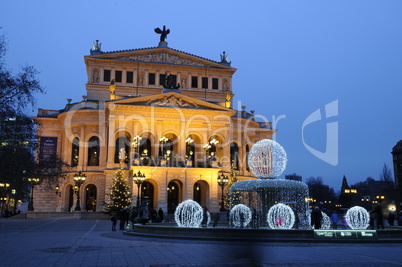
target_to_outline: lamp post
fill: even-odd
[[[27,178],[28,183],[31,185],[31,194],[30,201],[28,205],[28,211],[34,211],[33,198],[33,196],[34,186],[40,183],[40,178]]]
[[[228,183],[229,180],[227,176],[226,177],[223,173],[220,175],[218,175],[217,181],[219,186],[220,186],[222,191],[221,206],[220,211],[222,212],[226,211],[225,207],[224,206],[224,188]]]
[[[132,144],[134,148],[134,159],[137,160],[139,161],[137,162],[134,164],[139,165],[139,162],[140,155],[139,151],[140,147],[140,143],[142,139],[142,137],[138,135],[134,137]]]
[[[4,209],[5,204],[6,206],[6,199],[7,201],[6,193],[9,186],[10,188],[10,184],[8,183],[0,183],[0,188],[2,192],[4,189],[4,197],[3,195],[1,199],[2,201],[2,212]]]
[[[137,174],[135,172],[133,175],[133,180],[135,184],[137,184],[138,189],[137,200],[137,209],[139,208],[140,202],[140,188],[145,179],[145,174],[142,174],[139,170]]]
[[[76,187],[77,202],[76,204],[75,211],[81,211],[80,202],[80,194],[79,196],[80,186],[85,182],[86,178],[86,175],[80,171],[74,175],[74,179]]]

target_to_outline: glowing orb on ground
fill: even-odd
[[[188,200],[184,201],[178,205],[174,214],[175,220],[178,226],[181,227],[195,228],[200,227],[203,217],[203,211],[201,206],[196,202],[192,200]]]
[[[233,207],[230,212],[230,222],[234,227],[241,228],[245,228],[251,221],[252,217],[252,213],[250,209],[246,206],[242,204],[238,204]]]
[[[267,222],[270,228],[273,229],[288,229],[292,228],[295,222],[295,216],[293,210],[288,206],[284,204],[280,203],[276,204],[269,209],[267,216]]]
[[[369,226],[370,216],[366,209],[362,207],[358,206],[354,206],[348,210],[345,217],[347,223],[351,229],[365,229]]]
[[[321,212],[322,214],[321,224],[321,228],[319,229],[324,229],[326,230],[331,228],[331,220],[328,215],[323,212]]]
[[[254,144],[251,149],[248,156],[248,164],[251,171],[258,177],[262,179],[273,178],[280,176],[286,168],[287,159],[286,152],[280,144],[275,141],[268,139],[264,139]]]

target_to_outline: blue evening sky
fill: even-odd
[[[236,101],[241,101],[238,107],[245,105],[248,111],[255,110],[256,114],[277,122],[276,140],[284,147],[288,155],[288,165],[284,174],[296,173],[306,179],[311,176],[321,176],[326,184],[339,191],[344,174],[351,185],[371,176],[378,180],[384,162],[392,169],[391,149],[402,137],[402,89],[402,1],[345,0],[331,1],[327,0],[203,1],[25,1],[2,1],[0,13],[0,25],[7,38],[8,46],[6,61],[8,67],[17,70],[19,65],[30,64],[40,71],[39,79],[47,91],[47,95],[39,95],[36,108],[53,109],[64,109],[67,97],[79,102],[85,94],[86,72],[83,56],[88,54],[93,42],[98,38],[102,44],[102,50],[109,51],[158,46],[159,37],[152,29],[166,25],[171,31],[167,39],[169,47],[214,60],[219,61],[221,52],[226,50],[233,67],[238,69],[233,78],[233,89]]]

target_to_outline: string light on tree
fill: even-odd
[[[295,216],[293,210],[288,206],[284,204],[280,203],[279,203],[277,204],[276,204],[270,208],[267,217],[267,222],[270,228],[273,229],[291,229],[293,226],[295,222]]]
[[[203,211],[201,206],[196,202],[192,200],[187,200],[182,202],[178,205],[174,214],[175,220],[177,224],[179,227],[196,228],[200,227],[202,221],[203,215]]]
[[[251,208],[249,208],[243,204],[238,204],[233,207],[230,212],[230,224],[237,228],[245,228],[251,221],[252,217],[252,213],[250,209]]]
[[[126,180],[123,175],[123,173],[121,169],[119,169],[116,173],[116,177],[113,182],[109,195],[110,202],[109,203],[105,203],[105,207],[108,213],[119,212],[121,209],[126,208],[130,206],[131,202],[132,192],[131,194],[130,188],[127,184]]]
[[[355,230],[362,229],[366,229],[369,225],[370,216],[366,209],[362,207],[358,206],[354,206],[348,210],[345,217],[347,223],[351,229],[357,229]]]

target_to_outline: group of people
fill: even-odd
[[[369,212],[370,214],[370,228],[374,229],[375,227],[375,222],[376,224],[377,229],[381,229],[380,228],[384,229],[384,222],[383,213],[382,209],[380,205],[377,205],[377,207]],[[397,220],[397,224],[398,226],[402,226],[402,209],[396,217],[394,213],[395,212],[391,211],[390,210],[387,221],[390,226],[394,226],[395,222],[395,220]]]
[[[130,210],[125,207],[118,212],[113,214],[111,218],[112,224],[112,231],[116,231],[116,227],[118,219],[120,221],[119,228],[120,230],[124,230],[127,226],[129,222],[133,223],[140,223],[144,224],[149,222],[150,220],[153,222],[162,222],[166,219],[162,208],[159,208],[158,212],[152,208],[150,212],[145,208],[134,208]]]
[[[323,217],[322,212],[324,212],[325,211],[321,211],[317,205],[311,213],[311,227],[312,225],[314,229],[319,229],[321,228],[321,224]],[[332,229],[337,229],[338,227],[338,215],[336,211],[334,210],[333,209],[332,214],[328,214],[326,213],[331,220],[331,225]]]
[[[381,206],[377,205],[373,210],[369,211],[370,217],[369,225],[371,229],[384,229],[384,223],[383,212]],[[317,205],[311,213],[311,225],[316,229],[321,229],[321,224],[323,217],[322,212]],[[388,218],[388,224],[392,227],[397,219],[398,226],[402,226],[402,209],[396,218],[394,212],[390,211]],[[339,218],[338,220],[338,215],[334,209],[331,215],[327,214],[331,220],[331,225],[332,229],[337,229]],[[342,223],[345,228],[348,227],[345,216],[344,215]]]

